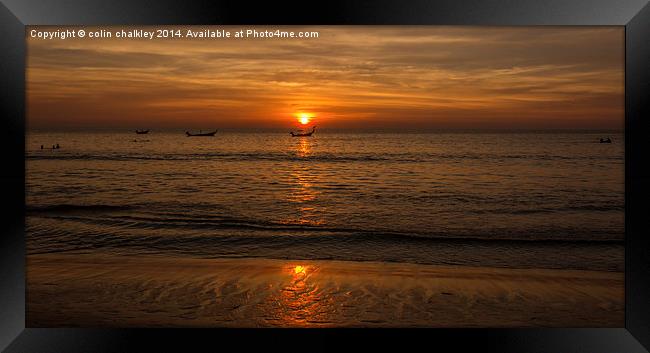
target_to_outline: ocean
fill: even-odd
[[[102,132],[28,132],[26,148],[26,233],[28,254],[96,254],[182,258],[245,258],[365,261],[489,267],[624,271],[624,135],[619,132],[530,132],[346,133],[318,131],[312,137],[292,138],[288,133],[219,131],[215,137],[186,137],[183,131],[153,131],[146,135],[137,135],[132,131]],[[599,137],[611,136],[612,144],[600,144]],[[57,142],[61,149],[50,149]]]

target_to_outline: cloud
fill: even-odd
[[[532,127],[623,128],[624,33],[622,27],[526,27],[365,26],[361,27],[290,27],[286,30],[318,30],[321,37],[310,39],[238,40],[157,40],[77,39],[61,41],[28,39],[27,86],[29,127],[68,126],[152,126],[186,127],[217,122],[223,127],[243,127],[252,126],[283,127],[293,122],[292,114],[297,110],[310,110],[330,126],[347,127],[362,121],[368,127],[398,126],[437,127]]]

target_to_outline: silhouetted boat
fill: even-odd
[[[312,135],[315,131],[315,127],[317,126],[314,126],[310,132],[290,132],[291,136],[294,137],[301,137],[312,136]]]
[[[149,132],[149,130],[136,130],[136,132],[135,130],[136,134],[148,134]]]
[[[214,136],[217,132],[219,130],[214,130],[216,131],[205,133],[200,132],[197,134],[193,134],[187,131],[186,130],[186,135],[187,137],[198,136]]]
[[[600,139],[600,143],[610,143],[612,142],[610,138],[609,137],[605,139],[601,138]]]

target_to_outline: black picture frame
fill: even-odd
[[[650,238],[646,235],[650,220],[644,208],[650,189],[650,171],[645,153],[650,142],[650,114],[646,98],[650,96],[650,6],[646,0],[546,0],[497,1],[493,0],[397,1],[372,1],[272,2],[250,3],[243,1],[56,0],[52,1],[18,0],[0,0],[0,71],[2,86],[0,93],[3,165],[1,169],[3,216],[0,254],[0,349],[9,352],[115,352],[152,350],[175,351],[220,350],[233,345],[239,350],[259,346],[263,349],[335,350],[354,347],[366,350],[377,348],[405,349],[419,347],[434,349],[449,347],[455,351],[543,352],[647,352],[650,348]],[[25,82],[25,25],[55,25],[237,24],[242,25],[265,24],[380,25],[616,25],[625,27],[625,230],[625,327],[594,329],[573,328],[499,329],[319,329],[315,330],[279,329],[244,330],[228,329],[49,329],[25,328]]]

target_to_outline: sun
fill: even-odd
[[[312,117],[310,114],[306,113],[299,113],[298,115],[297,113],[298,119],[298,120],[302,125],[306,125],[307,124],[311,121]]]

